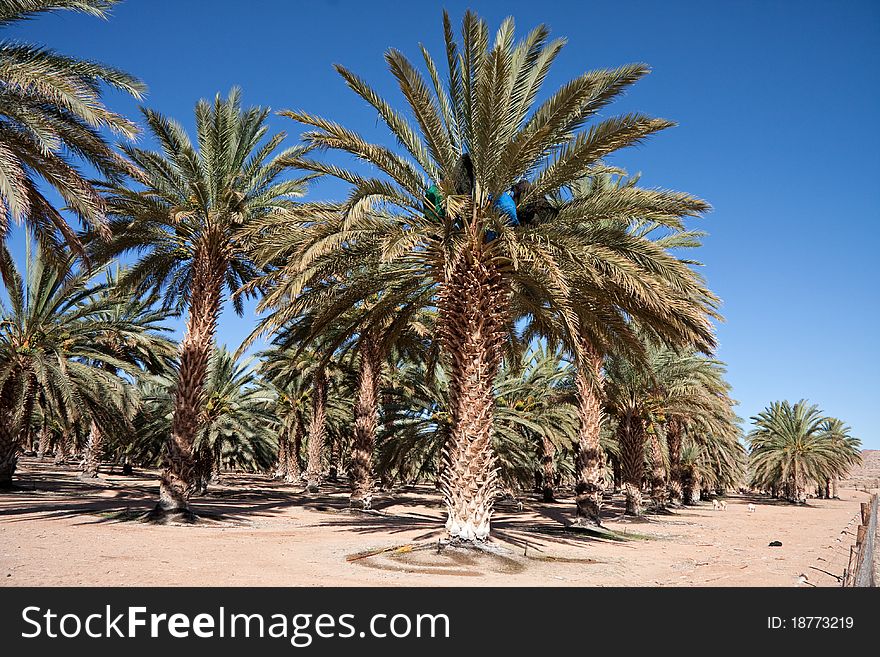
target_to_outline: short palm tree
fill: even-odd
[[[205,406],[203,418],[194,446],[196,459],[194,491],[203,493],[212,479],[217,477],[226,467],[254,472],[265,471],[270,465],[276,449],[277,417],[275,411],[276,395],[274,389],[266,385],[251,366],[252,359],[237,360],[227,349],[220,347],[212,355],[205,387]],[[142,465],[158,465],[161,461],[162,453],[172,424],[176,375],[172,369],[164,375],[145,377],[140,387],[142,403],[134,422],[134,434],[115,441],[114,447],[119,454]]]
[[[645,245],[629,238],[608,249],[599,220],[640,216],[678,224],[683,216],[700,214],[708,205],[686,194],[630,187],[587,200],[572,198],[569,189],[576,179],[605,170],[602,158],[673,124],[635,113],[602,121],[584,131],[584,124],[621,92],[648,72],[644,64],[590,72],[566,84],[541,104],[534,103],[542,83],[563,42],[550,40],[547,28],[541,25],[516,44],[512,19],[504,20],[492,44],[486,23],[469,11],[462,22],[463,43],[457,44],[448,16],[443,15],[448,71],[444,82],[430,53],[422,49],[428,80],[397,50],[390,50],[385,57],[417,123],[413,126],[362,79],[341,66],[337,68],[349,87],[377,111],[406,155],[370,142],[335,122],[299,111],[284,113],[311,128],[302,136],[310,148],[339,150],[373,165],[380,175],[376,178],[303,156],[295,160],[300,169],[341,179],[354,188],[344,202],[304,204],[298,222],[268,222],[259,227],[261,262],[288,262],[276,274],[266,300],[267,306],[369,261],[402,262],[400,276],[429,276],[438,313],[438,335],[449,380],[450,438],[446,445],[443,484],[449,538],[470,542],[488,539],[497,482],[492,437],[495,379],[512,326],[518,296],[538,307],[551,307],[570,335],[579,335],[572,291],[568,263],[577,263],[584,272],[579,280],[616,280],[653,308],[663,309],[703,335],[709,334],[704,309],[678,284],[659,284],[659,273],[673,272],[680,284],[693,277],[671,256],[652,272],[637,251]],[[515,184],[521,191],[517,203],[524,220],[513,222],[498,206]],[[559,197],[559,203],[547,211],[547,197]]]
[[[103,432],[123,432],[137,408],[137,398],[128,380],[140,374],[139,362],[129,353],[150,342],[139,319],[118,313],[113,295],[105,294],[107,283],[95,282],[100,271],[88,272],[68,265],[60,269],[56,259],[47,259],[41,250],[32,258],[28,248],[26,272],[21,275],[7,250],[0,250],[8,305],[0,304],[0,465],[0,486],[10,487],[17,460],[16,455],[22,436],[37,415],[42,414],[42,427],[54,421],[62,432],[71,433],[77,425],[93,423]],[[133,347],[129,349],[108,349],[105,338],[110,333],[121,343]]]
[[[24,222],[43,246],[46,256],[61,255],[59,235],[68,246],[81,251],[82,247],[76,232],[44,195],[43,183],[59,194],[65,204],[83,224],[106,235],[105,203],[87,176],[76,167],[78,159],[105,176],[115,178],[127,169],[126,163],[105,140],[99,130],[106,129],[126,137],[132,137],[138,132],[135,124],[107,109],[102,100],[102,85],[108,85],[139,98],[146,88],[141,82],[120,70],[93,62],[65,56],[43,47],[3,40],[0,44],[0,202],[0,242],[5,241],[13,222]],[[65,9],[103,17],[116,0],[0,0],[0,28],[37,13]]]
[[[705,442],[715,448],[719,442],[737,442],[739,432],[732,408],[734,403],[727,395],[729,387],[723,379],[723,365],[718,361],[688,350],[679,350],[649,342],[645,346],[646,359],[634,361],[622,355],[611,356],[606,365],[606,407],[609,414],[616,420],[627,513],[641,515],[641,487],[645,472],[644,465],[648,461],[652,501],[660,508],[668,502],[667,483],[671,477],[680,482],[680,445],[682,426],[688,426],[692,437],[703,436]]]
[[[834,499],[839,499],[838,488],[839,480],[846,475],[852,466],[861,463],[862,459],[860,450],[861,441],[853,436],[851,427],[838,418],[828,417],[822,422],[821,429],[832,440],[843,459],[841,470],[832,474],[828,482],[830,490],[825,491],[827,496]]]
[[[175,345],[162,335],[170,330],[164,323],[168,313],[156,308],[158,297],[155,293],[142,296],[130,295],[130,291],[119,285],[119,271],[107,273],[107,283],[100,294],[112,302],[106,316],[114,325],[120,322],[128,322],[140,328],[139,332],[124,334],[111,330],[106,331],[97,337],[101,347],[119,359],[135,364],[145,373],[156,375],[167,372],[175,353]],[[89,434],[82,466],[82,475],[86,478],[98,477],[98,469],[103,450],[103,433],[98,423],[92,422],[89,429]],[[112,365],[104,363],[103,368],[115,373]]]
[[[250,224],[262,218],[284,216],[304,190],[303,180],[283,178],[287,159],[299,152],[297,148],[277,151],[286,136],[282,132],[267,138],[267,108],[241,108],[239,91],[234,89],[225,100],[218,96],[213,103],[202,100],[195,107],[198,150],[179,124],[147,108],[143,112],[147,125],[161,147],[160,153],[129,146],[122,147],[135,169],[129,182],[109,184],[106,193],[112,236],[108,244],[93,239],[95,257],[107,259],[127,251],[138,251],[139,258],[121,280],[139,292],[162,290],[166,307],[187,311],[186,331],[180,346],[178,378],[174,396],[174,413],[156,515],[188,511],[188,499],[195,483],[194,442],[202,427],[205,400],[204,389],[218,321],[226,294],[233,294],[256,274],[244,233]],[[233,299],[237,313],[242,311],[240,296]]]
[[[274,310],[262,320],[256,332],[282,329],[284,343],[299,342],[299,351],[315,343],[318,350],[327,353],[354,351],[357,361],[357,376],[354,409],[353,431],[349,464],[350,504],[353,508],[370,509],[373,489],[373,455],[378,427],[379,401],[383,364],[393,347],[404,350],[423,349],[433,331],[434,313],[426,309],[432,302],[430,284],[426,277],[399,275],[400,264],[372,262],[355,271],[342,272],[346,277],[330,277],[324,281],[318,281],[295,297],[275,301]],[[296,318],[296,331],[291,330],[292,319]]]
[[[851,462],[846,449],[841,449],[833,434],[827,431],[827,419],[816,405],[801,400],[793,405],[787,401],[774,402],[758,415],[751,418],[755,426],[747,436],[750,446],[750,465],[753,485],[759,488],[771,488],[782,493],[790,501],[801,503],[806,502],[806,491],[809,483],[823,482],[835,474],[846,470]]]
[[[197,488],[203,493],[209,482],[225,468],[231,467],[253,471],[264,471],[269,468],[276,452],[277,418],[274,411],[276,398],[273,390],[263,384],[252,364],[253,358],[238,360],[227,349],[220,347],[215,351],[210,363],[205,392],[204,419],[194,446],[199,467]]]

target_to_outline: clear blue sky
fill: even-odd
[[[195,100],[241,85],[246,103],[307,110],[333,118],[373,138],[389,142],[372,112],[347,89],[330,65],[337,62],[353,69],[397,102],[395,83],[384,67],[383,52],[392,45],[417,60],[420,40],[440,59],[442,54],[441,7],[447,7],[457,24],[468,5],[487,18],[494,29],[506,15],[513,15],[522,33],[541,21],[569,42],[544,85],[549,91],[585,70],[642,60],[654,69],[605,115],[635,110],[677,121],[679,125],[613,160],[631,172],[643,172],[642,184],[680,189],[709,200],[715,210],[695,225],[711,233],[699,255],[711,286],[724,301],[719,356],[727,362],[741,417],[748,418],[773,400],[807,398],[849,423],[868,448],[880,449],[880,410],[878,378],[878,285],[877,234],[871,232],[880,218],[880,136],[875,125],[880,114],[880,2],[861,2],[551,2],[336,2],[131,0],[116,8],[110,22],[60,13],[5,29],[1,36],[45,43],[60,51],[109,63],[140,76],[150,86],[146,103],[191,127]],[[240,319],[227,309],[221,320],[220,340],[236,346],[254,325],[252,312]],[[112,93],[108,101],[117,110],[136,117],[136,103]],[[273,115],[272,125],[296,138],[298,125]],[[314,194],[325,195],[336,191],[323,184]]]

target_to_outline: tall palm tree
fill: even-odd
[[[772,488],[782,491],[786,498],[797,503],[805,503],[808,483],[823,482],[835,474],[846,471],[849,462],[848,450],[841,448],[833,433],[826,431],[827,419],[816,405],[801,400],[793,405],[787,401],[774,402],[759,414],[751,418],[755,426],[747,436],[750,446],[750,465],[753,485],[760,488]]]
[[[267,109],[256,107],[242,110],[239,90],[233,89],[225,100],[218,95],[212,103],[201,99],[195,109],[198,150],[179,124],[150,109],[142,110],[148,127],[161,146],[159,153],[129,146],[121,147],[135,168],[130,182],[111,184],[106,188],[112,235],[109,244],[93,241],[96,256],[107,258],[132,250],[140,252],[139,258],[122,279],[138,291],[163,290],[166,307],[187,311],[186,331],[180,346],[178,379],[174,395],[174,412],[166,462],[161,478],[156,516],[188,511],[188,499],[195,483],[194,442],[201,428],[205,402],[204,388],[217,325],[226,294],[233,294],[257,272],[249,257],[245,231],[252,222],[268,216],[282,216],[290,211],[304,187],[302,179],[282,179],[289,158],[300,151],[296,147],[276,152],[286,136],[282,132],[268,137]],[[236,312],[242,313],[242,300],[238,296],[233,299]]]
[[[686,194],[630,187],[587,200],[573,199],[568,191],[574,181],[606,169],[600,159],[673,124],[636,113],[602,121],[583,131],[586,122],[648,70],[641,64],[585,73],[536,106],[539,89],[563,42],[550,40],[547,28],[541,25],[515,44],[513,20],[504,20],[491,46],[487,24],[468,11],[462,25],[463,43],[457,44],[448,16],[443,15],[448,71],[444,85],[430,53],[422,49],[428,80],[397,50],[389,50],[385,58],[417,122],[415,127],[353,72],[336,67],[351,89],[376,110],[406,154],[369,142],[335,122],[299,111],[284,113],[311,128],[302,136],[310,148],[339,150],[372,164],[381,175],[373,177],[303,156],[295,161],[304,170],[341,179],[354,187],[345,202],[304,204],[298,222],[268,222],[260,227],[259,253],[263,262],[287,261],[274,278],[264,304],[269,307],[366,259],[403,262],[400,276],[428,274],[439,315],[437,333],[449,379],[451,434],[445,450],[443,489],[449,538],[470,542],[488,539],[497,481],[492,443],[494,382],[512,326],[518,296],[535,306],[552,308],[571,336],[579,333],[568,271],[564,263],[578,263],[585,272],[581,279],[618,280],[647,306],[663,308],[709,340],[705,311],[684,288],[694,279],[687,267],[654,249],[663,264],[652,268],[641,263],[647,242],[615,234],[616,248],[605,247],[606,235],[597,223],[604,218],[644,216],[678,225],[681,217],[702,213],[708,205]],[[517,199],[524,218],[515,222],[498,206],[513,185],[527,180],[530,186]],[[557,195],[561,202],[548,213],[541,210],[547,197]],[[677,280],[674,284],[659,285],[660,272]]]
[[[11,487],[21,438],[38,415],[42,416],[41,452],[45,450],[46,428],[54,422],[61,432],[70,432],[79,424],[92,422],[102,431],[123,432],[137,407],[137,399],[127,379],[140,374],[139,364],[126,353],[107,348],[103,337],[113,333],[121,343],[142,345],[149,340],[139,319],[116,313],[116,300],[106,293],[107,283],[95,282],[100,270],[91,272],[73,268],[72,262],[61,268],[56,259],[47,259],[42,249],[32,258],[28,247],[26,271],[21,276],[8,250],[0,246],[0,255],[8,304],[0,303],[0,457],[0,487]]]
[[[106,177],[115,178],[127,169],[126,164],[101,135],[100,130],[105,129],[129,138],[137,134],[137,125],[106,108],[102,100],[102,86],[107,85],[140,99],[146,87],[134,77],[117,69],[89,61],[66,56],[36,45],[3,40],[0,44],[0,207],[0,243],[4,242],[14,222],[24,222],[43,246],[46,257],[62,254],[58,234],[69,247],[82,252],[82,244],[76,232],[40,190],[43,184],[54,190],[83,224],[106,235],[105,203],[89,179],[77,166],[77,160],[85,163]],[[38,13],[66,9],[105,18],[116,0],[0,0],[0,28]]]

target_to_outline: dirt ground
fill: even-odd
[[[136,519],[152,508],[158,492],[156,472],[136,470],[134,476],[104,473],[106,485],[85,484],[77,479],[77,466],[59,467],[27,458],[20,461],[17,491],[0,493],[0,586],[58,585],[131,586],[138,585],[341,586],[839,586],[858,524],[859,503],[870,498],[865,492],[842,488],[840,500],[810,499],[808,506],[796,507],[764,497],[727,496],[727,511],[714,511],[710,502],[636,520],[622,518],[622,500],[609,501],[603,511],[608,532],[598,536],[566,530],[574,508],[571,498],[549,505],[524,497],[522,509],[512,501],[498,503],[492,530],[498,553],[485,555],[459,550],[436,550],[445,516],[438,494],[429,486],[410,487],[374,497],[375,513],[348,512],[346,491],[341,485],[309,497],[300,486],[288,485],[257,476],[234,475],[192,504],[202,518],[195,526],[154,526]],[[747,513],[750,501],[756,505],[756,513]],[[782,541],[782,547],[767,546],[772,541]]]

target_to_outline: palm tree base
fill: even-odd
[[[113,486],[112,482],[109,481],[103,477],[98,474],[94,474],[82,472],[77,477],[78,480],[85,483],[98,484],[106,486]]]
[[[198,519],[197,515],[189,509],[164,509],[158,503],[155,508],[144,516],[144,520],[149,523],[162,525],[169,524],[195,524]]]
[[[511,554],[509,550],[497,544],[490,542],[489,538],[471,540],[458,537],[443,539],[437,541],[436,546],[438,553],[443,550],[448,549],[452,549],[473,550],[482,553],[496,555],[506,555]]]
[[[372,497],[368,496],[357,498],[351,497],[349,501],[349,508],[356,510],[371,510],[371,498]]]
[[[601,519],[598,517],[578,516],[567,526],[571,528],[581,529],[602,528]]]

